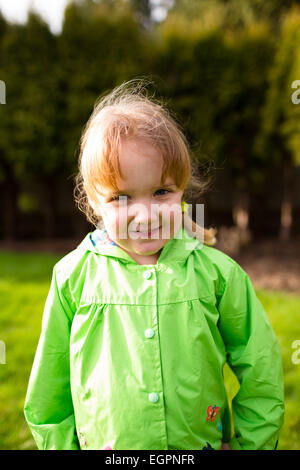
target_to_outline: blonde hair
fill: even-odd
[[[117,178],[122,178],[119,157],[119,147],[121,139],[133,137],[141,139],[155,147],[163,157],[163,167],[161,181],[163,185],[167,176],[172,176],[178,188],[183,190],[183,200],[188,197],[190,190],[196,190],[198,196],[203,193],[208,184],[198,178],[190,157],[190,149],[186,138],[179,125],[162,103],[150,98],[143,93],[143,87],[151,82],[144,79],[133,79],[120,85],[107,94],[98,98],[91,115],[85,126],[80,140],[79,171],[75,179],[74,197],[78,207],[85,215],[88,221],[97,227],[102,217],[94,211],[96,196],[100,186],[112,188],[117,191]],[[182,213],[184,226],[191,235],[208,245],[214,245],[216,241],[215,235],[217,230],[213,228],[205,229],[195,223],[189,215]]]

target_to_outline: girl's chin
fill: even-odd
[[[132,242],[126,249],[140,255],[150,255],[154,254],[163,248],[163,247],[167,242],[167,240],[148,240],[144,239],[146,240],[140,240]]]

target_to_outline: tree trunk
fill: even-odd
[[[232,212],[233,219],[237,229],[240,247],[249,243],[251,239],[251,234],[249,228],[249,212],[250,200],[248,192],[245,183],[243,186],[242,182],[238,182],[237,187],[234,204]]]
[[[46,239],[52,239],[56,237],[57,233],[56,227],[57,219],[58,206],[59,202],[57,197],[58,187],[57,179],[55,178],[49,177],[44,179],[44,235]]]
[[[293,167],[292,162],[289,156],[285,154],[283,162],[283,194],[281,206],[281,220],[279,238],[281,242],[285,242],[290,241],[291,237],[292,221],[292,185],[293,177],[292,173]]]
[[[18,189],[18,185],[14,179],[9,176],[4,182],[2,186],[3,190],[3,204],[2,208],[3,228],[3,236],[4,240],[9,242],[16,240],[17,228],[17,205]]]

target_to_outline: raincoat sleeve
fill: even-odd
[[[42,329],[32,368],[25,400],[24,411],[25,417],[38,448],[42,450],[75,450],[80,448],[76,432],[73,406],[70,385],[70,368],[69,363],[70,359],[69,348],[70,330],[73,314],[70,306],[58,282],[58,272],[54,266],[51,284],[45,305],[42,323]]]
[[[283,422],[284,408],[284,389],[282,363],[280,347],[264,309],[256,294],[248,275],[238,264],[234,262],[218,304],[218,309],[220,314],[219,327],[225,346],[227,354],[227,362],[238,379],[240,386],[239,390],[232,402],[232,411],[235,434],[230,441],[231,449],[250,450],[269,450],[276,449],[279,436],[279,432]]]

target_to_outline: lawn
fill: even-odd
[[[50,284],[52,269],[54,265],[62,256],[50,254],[32,253],[17,254],[0,252],[0,289],[1,303],[0,328],[0,341],[4,341],[6,350],[5,359],[6,364],[0,364],[0,450],[9,449],[37,449],[26,423],[23,413],[24,401],[30,372],[40,332],[43,308]],[[292,347],[292,343],[296,340],[300,340],[300,323],[299,319],[300,303],[300,295],[262,290],[256,290],[258,296],[265,308],[281,346],[284,364],[286,409],[285,420],[281,433],[278,449],[287,449],[300,450],[300,380],[300,365],[292,363],[292,355],[295,351]],[[230,370],[226,369],[226,381],[231,398],[237,392],[237,382]]]

